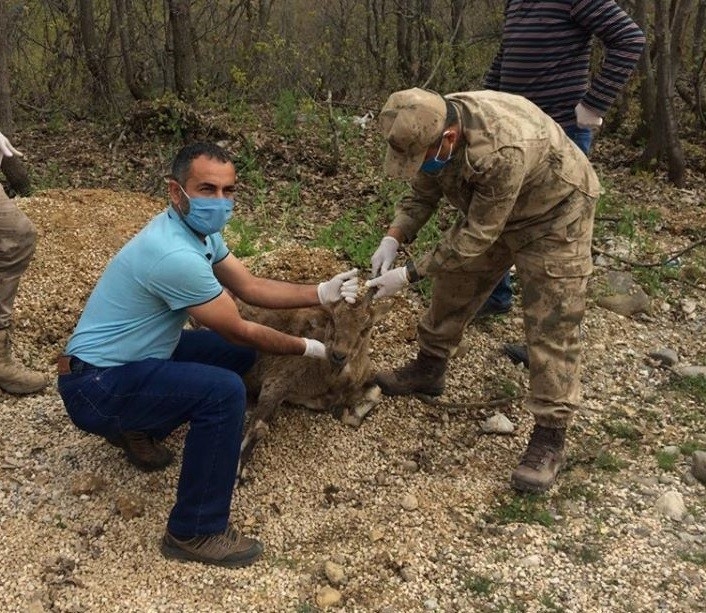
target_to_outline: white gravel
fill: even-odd
[[[694,288],[695,311],[686,317],[675,300],[669,312],[657,307],[651,317],[625,318],[591,305],[585,323],[585,405],[569,436],[569,465],[552,493],[535,501],[513,496],[507,480],[524,446],[532,422],[517,399],[502,407],[486,404],[513,384],[524,394],[528,375],[499,354],[503,342],[520,340],[519,310],[504,319],[482,323],[469,329],[470,352],[454,361],[447,392],[435,406],[416,399],[385,399],[356,431],[328,416],[295,409],[281,412],[253,457],[248,482],[233,496],[233,520],[265,543],[264,560],[247,569],[231,570],[166,561],[157,548],[175,492],[179,465],[157,474],[141,474],[123,459],[119,450],[71,426],[55,388],[31,397],[0,396],[0,487],[1,611],[302,612],[318,610],[317,596],[335,598],[331,586],[341,594],[331,610],[395,612],[422,611],[706,611],[706,488],[689,476],[690,457],[680,453],[672,470],[660,469],[656,454],[666,446],[695,442],[706,450],[704,407],[665,386],[669,373],[645,358],[657,346],[672,347],[683,362],[697,363],[706,356],[704,292]],[[53,191],[21,202],[40,230],[38,250],[17,301],[16,354],[27,363],[49,372],[107,258],[163,204],[137,195],[93,190]],[[378,326],[373,342],[376,365],[399,364],[415,353],[414,324],[421,307],[415,294],[399,297],[392,316]],[[672,489],[682,495],[687,515],[677,523],[656,511],[658,497]],[[512,435],[484,435],[481,423],[500,410],[517,426]],[[288,270],[323,270],[311,264],[326,256],[311,250]],[[343,573],[332,583],[324,570],[328,561]],[[173,450],[181,449],[183,428],[167,440]],[[131,518],[130,508],[144,511]]]

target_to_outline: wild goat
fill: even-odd
[[[250,418],[242,441],[239,474],[251,456],[255,444],[266,435],[270,418],[284,401],[318,411],[329,411],[347,425],[358,427],[367,413],[380,401],[381,389],[375,384],[369,353],[369,346],[373,325],[391,308],[389,303],[374,303],[369,292],[365,297],[354,304],[341,301],[329,308],[319,307],[274,310],[255,307],[238,302],[238,306],[244,318],[264,324],[290,334],[322,340],[327,349],[328,360],[266,354],[260,354],[254,366],[244,378],[248,393],[257,395],[257,404]]]

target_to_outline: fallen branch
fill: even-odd
[[[592,249],[593,252],[615,260],[628,265],[636,267],[650,268],[663,266],[677,259],[686,253],[703,244],[706,244],[706,238],[695,242],[678,252],[672,255],[667,260],[656,262],[641,262],[627,259],[610,253],[597,247],[593,246]]]

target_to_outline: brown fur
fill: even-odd
[[[255,364],[244,378],[249,393],[257,396],[256,406],[250,418],[242,441],[239,474],[251,456],[255,444],[266,435],[269,421],[276,410],[285,402],[320,411],[328,411],[348,425],[358,427],[367,413],[379,402],[381,391],[375,383],[369,353],[373,326],[390,308],[389,304],[374,303],[369,295],[352,305],[342,300],[329,308],[321,307],[276,310],[259,308],[240,303],[238,305],[243,317],[293,335],[317,339],[326,345],[328,360],[297,356],[259,355]]]

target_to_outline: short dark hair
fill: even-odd
[[[210,160],[214,158],[224,163],[232,163],[231,157],[227,151],[215,143],[205,142],[196,142],[185,146],[177,153],[172,163],[171,170],[171,177],[181,184],[185,184],[193,160],[201,156],[207,156]]]
[[[445,100],[446,104],[446,115],[445,128],[449,127],[456,124],[458,120],[458,115],[457,111],[455,107],[449,100]]]

